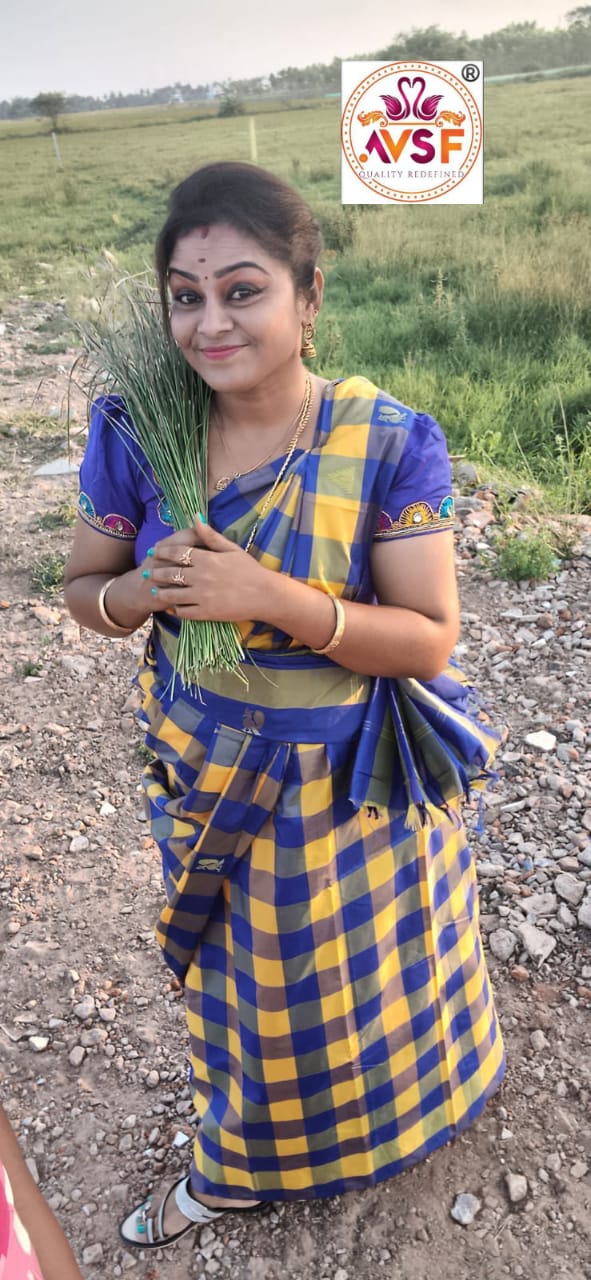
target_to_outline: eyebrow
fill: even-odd
[[[239,269],[246,268],[254,268],[269,276],[269,274],[262,266],[253,261],[244,260],[220,269],[213,273],[215,279],[219,279]],[[172,266],[168,268],[167,275],[169,277],[173,274],[179,275],[194,282],[199,282],[199,277],[190,272]]]

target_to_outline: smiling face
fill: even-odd
[[[302,326],[313,319],[320,303],[322,276],[318,271],[313,297],[309,299],[297,294],[289,267],[266,253],[258,242],[228,224],[197,228],[178,239],[171,255],[168,274],[172,303],[170,320],[172,335],[188,362],[214,390],[222,392],[246,392],[301,367],[300,354]]]

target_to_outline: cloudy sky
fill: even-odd
[[[577,5],[577,0],[496,0],[494,8],[464,0],[445,6],[438,0],[415,0],[407,7],[385,0],[303,0],[288,5],[276,0],[153,0],[16,0],[4,9],[0,55],[0,98],[29,97],[44,89],[99,95],[110,92],[153,88],[178,81],[192,84],[266,74],[286,66],[329,61],[335,56],[354,58],[386,44],[397,32],[438,23],[444,29],[476,35],[519,21],[536,21],[547,29],[564,24],[564,14]]]

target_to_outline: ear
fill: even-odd
[[[320,269],[316,268],[314,276],[314,282],[312,287],[309,292],[302,296],[302,323],[314,323],[319,312],[322,304],[324,288],[324,278]]]

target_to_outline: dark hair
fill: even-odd
[[[313,287],[315,269],[323,245],[321,233],[310,208],[297,191],[273,174],[251,164],[236,162],[221,162],[205,165],[179,184],[171,194],[167,219],[157,239],[155,257],[165,326],[169,329],[168,316],[167,275],[172,254],[178,240],[200,226],[227,224],[251,236],[272,256],[289,267],[297,292],[307,292]]]

